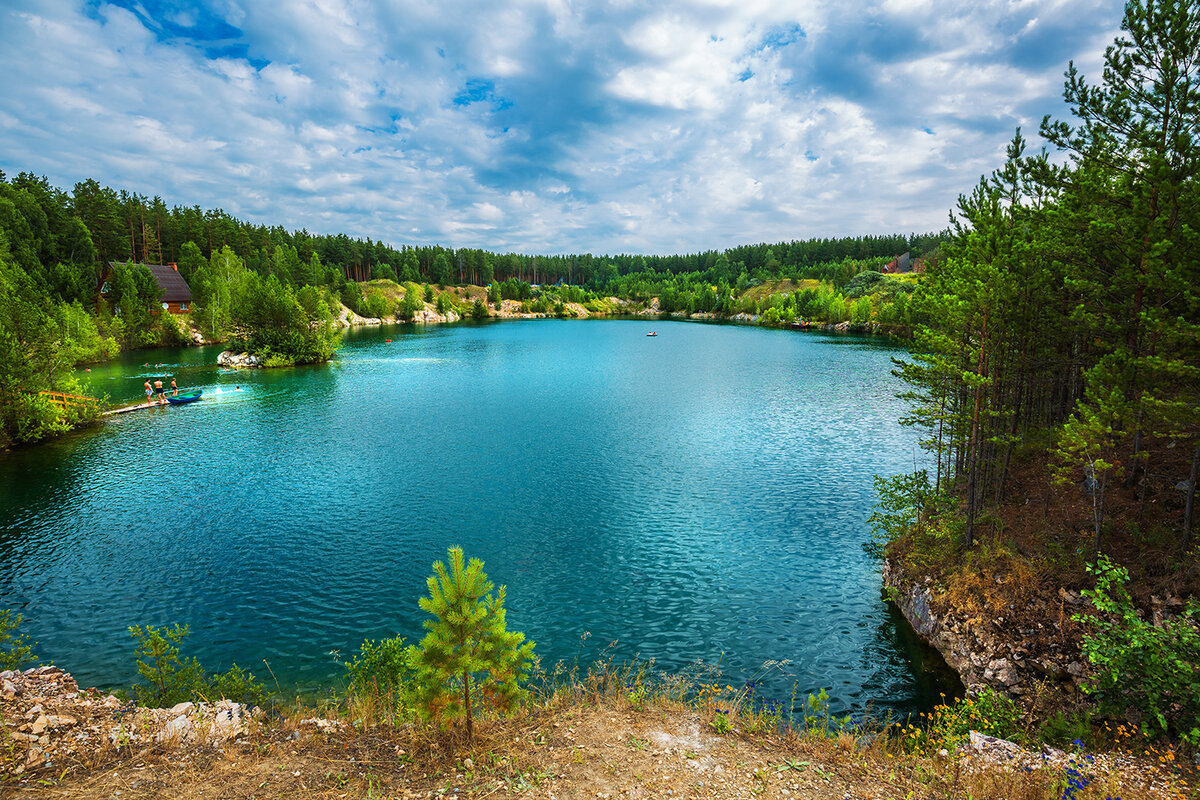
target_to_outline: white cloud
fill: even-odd
[[[943,0],[885,0],[879,4],[701,0],[661,6],[552,0],[448,5],[416,0],[379,5],[334,1],[197,5],[147,24],[147,9],[100,5],[89,12],[65,0],[18,0],[0,15],[0,169],[41,173],[66,189],[85,177],[187,206],[218,207],[258,223],[408,242],[530,251],[655,252],[692,251],[762,241],[941,228],[955,198],[998,164],[1011,129],[1061,111],[1061,74],[1068,58],[1094,71],[1120,11],[1101,0],[989,0],[969,7]]]

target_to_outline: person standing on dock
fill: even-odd
[[[155,393],[157,397],[158,403],[159,405],[165,404],[165,396],[163,386],[162,378],[157,378],[154,382]]]
[[[178,396],[178,389],[175,378],[172,375],[171,382],[171,387],[173,396]]]
[[[144,384],[147,401],[148,406],[152,405],[152,395],[153,391],[149,379],[147,379]]]

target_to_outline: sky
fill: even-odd
[[[936,231],[945,227],[958,197],[1003,163],[1005,147],[1018,125],[1033,144],[1042,115],[1069,116],[1062,100],[1063,73],[1072,59],[1089,78],[1098,79],[1104,50],[1118,32],[1123,4],[1109,0],[662,0],[658,2],[269,0],[70,2],[66,0],[0,0],[0,170],[38,174],[66,191],[83,179],[165,200],[166,205],[219,208],[247,222],[407,244],[481,248],[495,252],[672,254],[809,238]]]

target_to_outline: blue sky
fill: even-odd
[[[0,168],[10,175],[29,170],[68,190],[82,178],[164,199],[167,204],[221,208],[243,220],[388,241],[535,253],[677,253],[813,237],[938,230],[958,197],[1003,161],[1004,147],[1018,125],[1033,141],[1043,113],[1063,116],[1062,75],[1070,59],[1093,79],[1119,26],[1122,4],[1100,0],[851,1],[699,0],[692,2],[433,2],[429,0],[217,0],[210,2],[6,0],[0,14]]]

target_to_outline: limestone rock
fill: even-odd
[[[173,706],[170,710],[170,714],[173,716],[189,715],[195,708],[194,702],[186,701]]]
[[[985,678],[996,681],[1007,687],[1011,687],[1020,682],[1020,678],[1016,670],[1011,662],[1005,659],[994,659],[988,663],[987,667],[984,673]]]
[[[225,707],[220,708],[211,722],[208,734],[210,739],[216,741],[224,741],[246,732],[246,720],[247,716],[244,706],[226,701],[221,701],[229,704]]]
[[[1010,741],[991,736],[972,730],[969,734],[969,747],[975,751],[998,763],[1011,762],[1018,758],[1023,751],[1020,746]]]
[[[234,368],[249,368],[261,366],[261,361],[258,356],[247,353],[236,353],[232,351],[224,351],[217,357],[217,365]]]
[[[155,736],[155,740],[161,744],[177,744],[186,740],[194,729],[191,720],[185,716],[180,716],[173,719]]]
[[[336,730],[343,726],[340,720],[330,720],[318,718],[310,718],[301,720],[300,724],[304,725],[306,724],[315,726],[323,733],[328,733]]]

